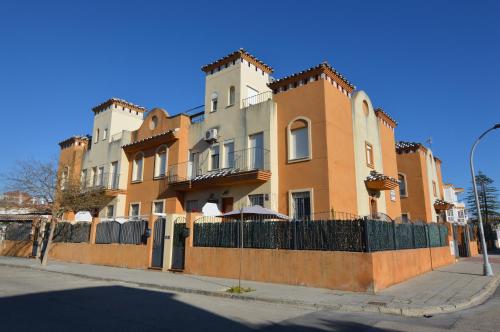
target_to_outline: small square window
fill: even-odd
[[[164,202],[162,201],[157,201],[153,202],[153,214],[159,215],[157,214],[162,214],[164,210]]]

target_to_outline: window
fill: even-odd
[[[97,175],[97,181],[96,185],[99,186],[103,186],[104,168],[103,166],[102,166],[98,168]]]
[[[258,205],[263,207],[264,205],[264,195],[262,194],[253,194],[255,195],[250,195],[248,196],[249,200],[251,206]]]
[[[370,143],[366,142],[365,143],[366,161],[367,166],[371,168],[374,168],[374,162],[373,151],[373,147]]]
[[[214,144],[210,149],[210,156],[211,160],[210,167],[211,165],[211,170],[215,170],[219,169],[219,146],[218,144]]]
[[[107,127],[105,130],[104,128],[103,135],[102,139],[103,141],[107,139],[108,131]]]
[[[110,173],[111,189],[118,189],[119,183],[118,165],[118,161],[116,161],[111,163]]]
[[[398,174],[399,185],[400,195],[402,197],[407,197],[407,189],[406,176],[403,174]]]
[[[166,175],[167,162],[167,158],[168,150],[166,146],[160,146],[157,151],[155,157],[155,167],[154,178],[163,177]]]
[[[231,106],[235,104],[235,88],[236,87],[232,86],[229,88],[228,99],[228,106]]]
[[[85,168],[82,172],[81,177],[81,183],[84,188],[87,187],[87,178],[88,174],[87,176],[88,171]]]
[[[217,93],[213,93],[211,96],[211,107],[210,111],[213,112],[217,111],[218,101],[218,95]]]
[[[198,204],[198,200],[187,200],[186,203],[186,212],[199,212]]]
[[[98,182],[98,176],[97,167],[93,167],[92,170],[92,186],[96,186]]]
[[[369,108],[368,104],[366,100],[363,100],[362,105],[363,113],[364,111],[365,116],[368,116],[369,114]]]
[[[66,187],[69,171],[69,170],[68,166],[66,166],[63,171],[61,175],[61,188],[63,191]]]
[[[303,221],[310,220],[311,216],[311,191],[301,191],[299,192],[292,192],[291,196],[292,198],[292,211],[294,220]]]
[[[156,215],[162,214],[164,211],[164,204],[163,200],[159,201],[154,201],[153,204],[153,214]]]
[[[432,185],[433,193],[434,197],[437,197],[437,191],[436,182],[434,181],[432,181]]]
[[[234,146],[234,141],[226,141],[224,144],[224,167],[227,168],[234,168],[235,166]]]
[[[152,116],[151,121],[150,120],[149,126],[150,130],[154,130],[157,126],[158,122],[158,120],[157,116]]]
[[[133,162],[132,173],[132,181],[136,182],[141,181],[142,181],[143,165],[143,155],[142,153],[138,153],[135,157]]]
[[[300,160],[310,158],[310,138],[309,125],[308,121],[301,119],[292,122],[289,126],[289,160]]]
[[[410,219],[409,220],[409,215],[406,213],[402,213],[401,218],[403,223],[409,223]]]
[[[106,218],[112,219],[114,216],[114,205],[108,205],[106,211]]]
[[[98,143],[99,139],[100,131],[99,129],[96,129],[94,143]]]
[[[250,166],[249,164],[250,169],[264,169],[264,150],[263,133],[257,133],[249,136],[249,156]]]
[[[135,217],[139,216],[140,210],[140,203],[133,203],[131,204],[130,205],[130,209],[129,216],[134,217]]]
[[[446,213],[448,222],[449,221],[453,221],[454,219],[454,214],[453,210],[449,209],[451,210],[447,210]]]

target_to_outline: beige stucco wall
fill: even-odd
[[[439,184],[438,173],[436,167],[436,163],[434,159],[434,156],[430,148],[427,148],[427,151],[425,155],[427,171],[428,186],[430,201],[431,211],[432,217],[432,221],[435,222],[437,221],[437,215],[433,205],[436,199],[441,198]],[[433,190],[433,186],[432,184],[433,180],[436,186],[436,195],[434,195]]]
[[[249,184],[210,188],[185,193],[185,200],[198,200],[200,209],[209,198],[218,199],[222,197],[233,197],[233,208],[249,205],[247,196],[251,194],[267,194],[269,198],[264,204],[268,208],[277,209],[277,179],[278,175],[276,126],[277,118],[275,101],[269,100],[242,108],[241,100],[247,97],[247,85],[262,93],[271,91],[267,86],[269,78],[267,73],[262,74],[262,70],[255,71],[255,66],[248,67],[247,62],[243,63],[238,60],[236,64],[215,73],[207,75],[206,80],[205,109],[205,118],[203,122],[191,124],[189,131],[189,146],[192,151],[199,153],[199,167],[204,175],[209,171],[210,153],[210,144],[203,139],[207,130],[216,128],[218,132],[217,142],[219,146],[221,168],[224,160],[224,142],[230,140],[234,141],[235,156],[247,155],[241,158],[248,158],[249,136],[258,133],[263,133],[264,161],[264,166],[272,171],[271,180],[261,184]],[[218,95],[218,106],[216,112],[210,112],[211,96],[215,91]],[[228,105],[228,95],[230,86],[235,86],[235,105]],[[187,163],[179,167],[188,167]],[[272,98],[270,92],[268,97]]]
[[[357,197],[358,215],[363,216],[370,214],[369,195],[364,181],[371,171],[375,170],[380,173],[384,174],[382,155],[382,148],[379,129],[379,121],[376,115],[371,101],[368,95],[363,91],[355,91],[351,98],[353,122],[355,158],[356,180]],[[365,142],[372,144],[373,148],[374,164],[374,168],[368,167],[366,161]],[[382,191],[380,195],[377,199],[377,206],[378,212],[386,213],[386,198]],[[363,101],[366,100],[369,108],[368,116],[366,116],[363,110]]]
[[[110,182],[111,162],[118,162],[119,188],[125,190],[127,187],[128,161],[124,152],[122,146],[129,143],[131,139],[131,131],[138,129],[143,121],[143,113],[139,112],[137,115],[135,111],[124,110],[120,105],[115,109],[113,104],[111,107],[95,115],[92,133],[94,136],[98,127],[100,130],[100,137],[98,143],[93,136],[91,149],[86,152],[84,156],[82,170],[87,169],[87,179],[91,179],[92,175],[92,168],[104,166],[104,174],[109,178],[104,180],[106,184]],[[114,205],[114,212],[115,216],[121,216],[125,215],[125,202],[123,197],[116,197],[108,205]],[[105,217],[106,209],[105,208],[100,211],[100,217]],[[104,131],[107,127],[108,131],[106,139],[102,139]]]

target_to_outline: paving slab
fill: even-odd
[[[231,294],[226,291],[229,287],[237,285],[237,280],[149,270],[131,269],[64,262],[52,260],[47,266],[41,266],[38,260],[0,256],[0,264],[18,268],[29,268],[58,273],[69,274],[92,279],[122,282],[135,286],[154,288],[179,292],[194,293],[211,296],[232,298],[240,300],[269,302],[304,307],[352,312],[378,312],[408,316],[421,316],[462,310],[480,304],[488,299],[496,289],[500,279],[500,273],[494,277],[482,276],[482,261],[477,258],[461,259],[455,264],[441,268],[388,288],[377,293],[361,293],[249,281],[242,281],[243,286],[254,290],[244,294]],[[500,260],[493,260],[493,270],[500,272]]]

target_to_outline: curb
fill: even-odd
[[[19,265],[0,262],[0,266],[4,266],[16,268],[22,268],[79,277],[86,279],[111,282],[122,283],[147,288],[172,291],[182,293],[192,294],[247,301],[263,302],[266,303],[288,305],[296,307],[307,308],[315,310],[326,310],[346,312],[362,312],[379,313],[410,317],[420,317],[426,315],[431,315],[455,312],[477,306],[487,301],[493,294],[496,290],[500,281],[500,275],[495,276],[487,285],[476,294],[468,300],[457,304],[448,304],[440,306],[431,306],[419,308],[398,307],[368,304],[364,305],[323,304],[292,300],[263,297],[258,297],[250,295],[233,294],[219,291],[210,291],[192,288],[152,284],[148,283],[129,281],[112,278],[96,277],[83,274],[50,270],[40,267]]]

